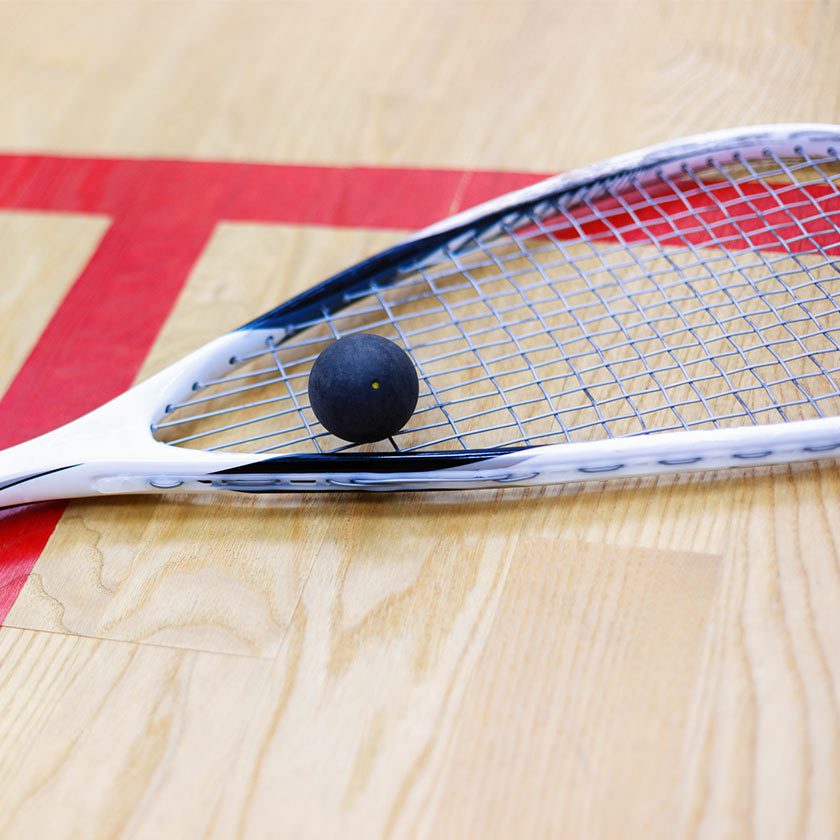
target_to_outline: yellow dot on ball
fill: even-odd
[[[371,382],[371,388],[377,391],[380,387],[380,382],[376,380],[375,380]]]

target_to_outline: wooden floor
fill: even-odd
[[[633,480],[601,486],[422,495],[95,499],[69,504],[9,611],[0,634],[0,838],[602,837],[840,838],[840,467],[828,463],[678,480]],[[526,2],[379,2],[27,3],[0,4],[0,153],[337,165],[349,184],[356,165],[535,173],[557,171],[659,140],[727,126],[778,121],[840,122],[840,2],[822,2]],[[399,236],[375,225],[242,222],[216,225],[144,361],[139,377]],[[101,213],[0,210],[0,390],[13,387],[110,225]],[[0,520],[0,568],[18,560],[22,511]],[[103,346],[99,355],[122,365],[119,348]]]

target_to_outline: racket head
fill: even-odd
[[[781,126],[719,133],[663,145],[548,180],[436,224],[398,246],[357,264],[234,332],[234,347],[219,369],[190,383],[189,393],[170,399],[153,423],[155,438],[170,445],[263,457],[356,455],[358,459],[398,451],[403,456],[507,451],[680,431],[715,431],[835,417],[838,413],[837,259],[840,239],[838,129],[825,126]],[[422,384],[416,414],[396,440],[358,448],[327,435],[305,399],[308,371],[320,351],[340,336],[360,331],[380,333],[400,344],[414,359]]]

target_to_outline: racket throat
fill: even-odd
[[[0,508],[58,498],[68,495],[85,495],[85,483],[78,480],[77,473],[84,462],[83,450],[68,438],[64,428],[0,451]]]

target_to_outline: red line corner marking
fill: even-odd
[[[38,155],[0,155],[0,209],[96,214],[111,217],[110,226],[0,402],[0,447],[10,446],[74,419],[130,386],[218,221],[234,221],[399,229],[412,230],[490,198],[535,182],[540,176],[530,173],[360,167],[327,167],[196,161],[86,158]],[[63,502],[0,511],[0,624],[4,622],[65,509]],[[48,407],[39,396],[46,391],[52,395]]]

